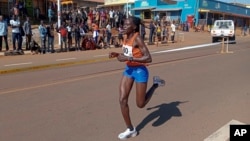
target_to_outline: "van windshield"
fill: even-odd
[[[232,26],[232,22],[228,21],[219,21],[216,23],[216,27],[217,26],[220,28],[230,28],[228,27]]]

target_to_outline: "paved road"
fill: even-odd
[[[92,63],[34,71],[30,71],[1,75],[0,104],[0,140],[7,141],[110,141],[117,140],[118,133],[124,130],[125,126],[120,113],[118,99],[118,86],[124,64],[117,62],[115,59]],[[140,131],[139,136],[128,140],[135,141],[160,141],[164,140],[179,141],[201,141],[225,124],[233,119],[246,123],[250,123],[249,101],[250,95],[250,85],[249,70],[250,50],[247,38],[242,38],[240,43],[234,45],[230,45],[230,50],[235,52],[231,54],[220,54],[220,45],[174,52],[164,52],[164,48],[154,51],[153,56],[153,63],[149,65],[150,77],[154,75],[159,75],[167,81],[167,85],[156,90],[155,95],[147,106],[143,109],[136,108],[135,103],[134,88],[130,97],[131,115],[134,123]],[[153,80],[149,79],[149,88],[151,85]],[[49,59],[47,54],[45,60]],[[45,55],[35,57],[44,57]]]
[[[110,49],[105,49],[90,51],[75,52],[61,53],[52,54],[38,55],[33,55],[11,56],[0,56],[0,74],[10,73],[15,72],[27,70],[34,70],[54,67],[72,65],[77,64],[90,63],[107,60],[107,56],[108,52],[113,51],[119,51],[120,53],[121,49],[119,48],[112,48]],[[152,51],[159,51],[169,49],[181,48],[184,47],[194,45],[206,44],[211,43],[211,38],[209,34],[210,33],[200,32],[185,32],[184,34],[185,38],[184,42],[178,42],[173,44],[171,43],[167,45],[165,44],[159,45],[157,48],[156,45],[150,45],[148,46],[151,52]],[[244,41],[248,39],[248,37],[244,38],[238,38],[236,39],[240,41]],[[177,38],[178,40],[178,35]]]

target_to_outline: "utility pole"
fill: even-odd
[[[57,0],[57,18],[58,16],[57,27],[59,28],[61,25],[61,4],[60,0]],[[61,35],[62,34],[58,33],[58,41],[59,47],[61,44]]]
[[[127,0],[126,9],[126,16],[128,19],[128,6],[129,0]]]

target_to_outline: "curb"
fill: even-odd
[[[84,64],[88,64],[92,63],[103,62],[113,60],[108,58],[104,57],[106,58],[93,59],[77,61],[68,62],[64,63],[60,63],[45,65],[40,65],[28,67],[18,68],[2,70],[0,70],[0,75],[3,74],[9,74],[18,72],[31,71],[46,69],[51,68],[58,68],[68,66],[70,66]]]

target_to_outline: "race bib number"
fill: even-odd
[[[127,45],[123,45],[123,52],[125,56],[133,57],[132,48],[132,47]]]

